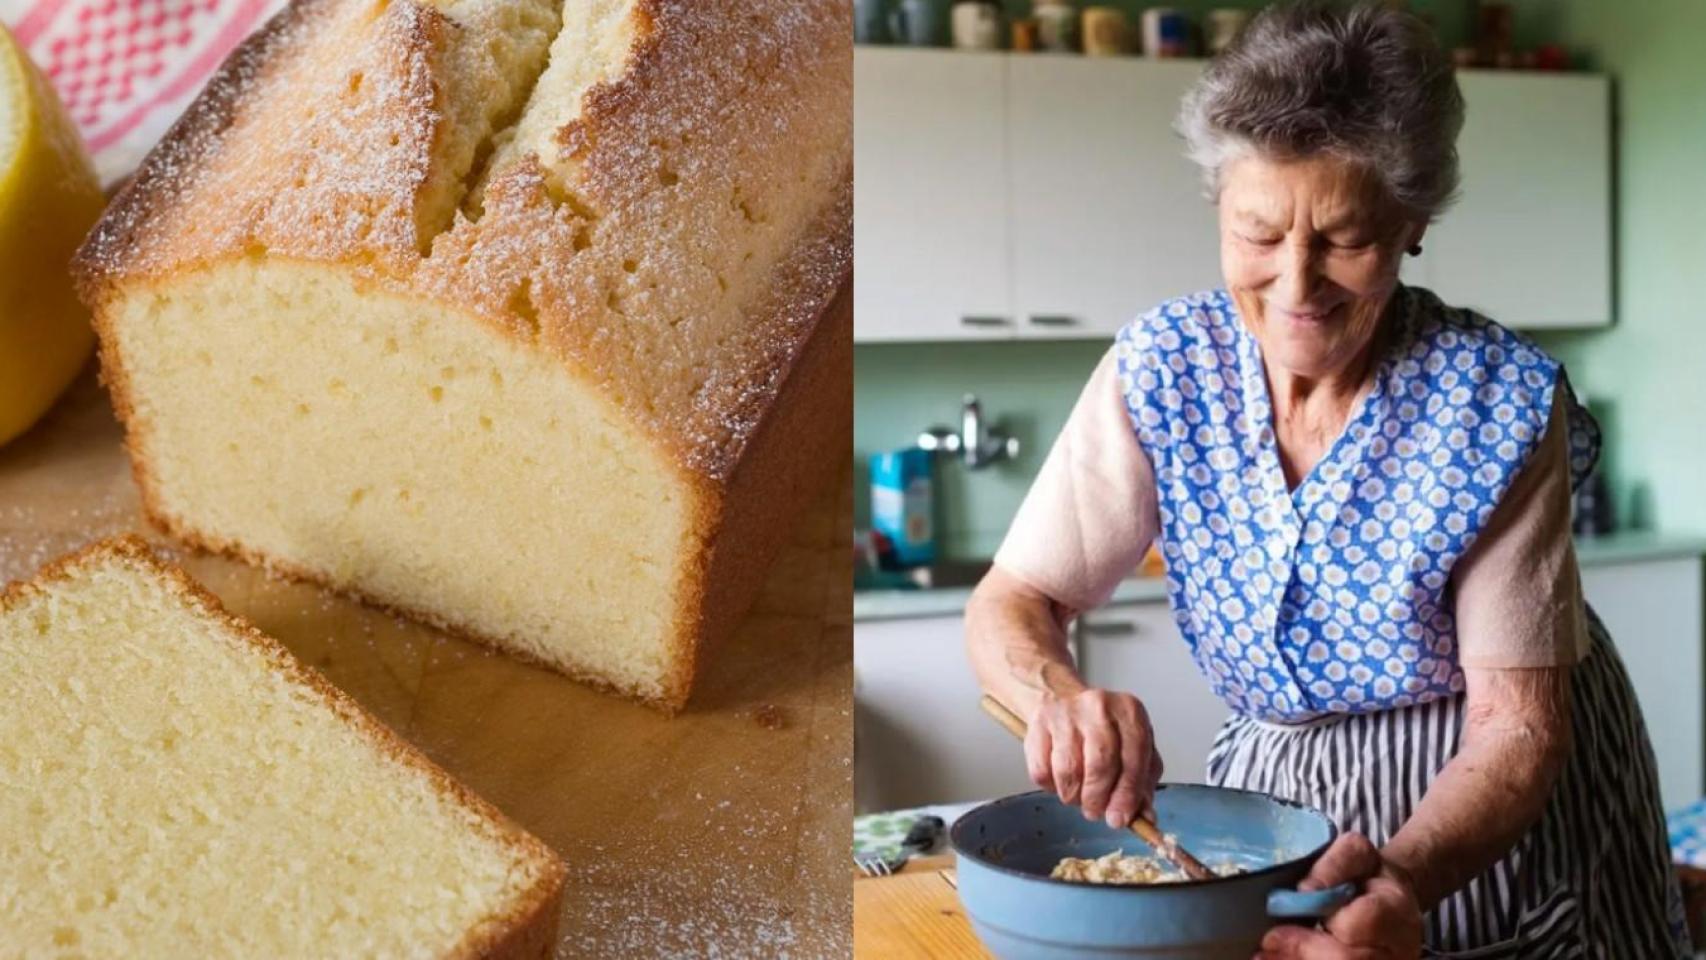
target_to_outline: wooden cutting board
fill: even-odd
[[[953,869],[911,863],[901,872],[889,877],[862,878],[854,882],[854,957],[858,960],[990,960],[990,955],[979,943],[964,914],[956,892]]]
[[[277,638],[458,778],[554,847],[569,865],[558,957],[686,955],[844,957],[851,951],[851,896],[848,872],[852,772],[851,481],[850,471],[809,511],[738,634],[716,654],[687,711],[674,719],[308,585],[277,579],[235,561],[185,552],[143,525],[116,421],[89,371],[40,425],[0,451],[0,582],[28,576],[46,562],[99,536],[142,531],[237,612]]]

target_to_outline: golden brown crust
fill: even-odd
[[[851,57],[846,0],[776,0],[769,9],[734,0],[636,0],[634,41],[623,71],[591,88],[558,138],[573,144],[573,180],[529,157],[493,172],[475,219],[455,210],[421,210],[430,183],[478,172],[442,170],[443,108],[434,98],[450,85],[447,49],[460,27],[422,0],[296,0],[236,53],[116,200],[73,262],[84,298],[99,311],[126,283],[160,280],[225,258],[274,254],[341,264],[376,284],[453,304],[560,359],[574,375],[600,385],[644,432],[692,471],[720,481],[732,472],[752,431],[823,309],[851,272]],[[682,282],[688,276],[740,283],[744,270],[752,287],[770,291],[723,314],[700,316],[702,289]],[[795,173],[812,176],[818,214],[795,225],[770,221],[765,201],[785,202]],[[783,250],[777,258],[742,259],[724,227],[738,208],[755,248]],[[344,96],[345,75],[365,77],[361,95]],[[792,166],[773,172],[755,158],[781,156]]]
[[[304,41],[306,29],[326,0],[293,0],[233,50],[199,94],[120,189],[71,262],[73,275],[83,300],[93,308],[107,299],[112,284],[139,266],[139,252],[162,231],[163,221],[192,185],[195,174],[220,145],[222,136],[235,120],[240,104],[252,97],[266,64],[287,56]]]
[[[559,907],[561,884],[552,899],[539,901],[530,915],[520,917],[494,938],[466,942],[454,957],[484,960],[550,960],[555,954],[560,912]]]
[[[535,956],[539,953],[507,952],[533,948],[542,936],[548,943],[555,929],[566,870],[556,853],[483,799],[474,794],[321,675],[298,659],[281,644],[225,608],[219,600],[181,569],[162,560],[140,536],[128,535],[96,541],[47,565],[31,579],[8,584],[0,593],[0,613],[9,612],[26,597],[47,590],[52,584],[74,578],[81,571],[111,558],[135,566],[154,576],[203,615],[212,617],[255,650],[271,668],[312,694],[395,762],[422,773],[441,796],[472,813],[488,837],[541,868],[541,880],[507,911],[482,922],[451,951],[450,957]]]
[[[733,632],[763,585],[773,560],[793,531],[793,522],[844,464],[852,434],[852,282],[843,286],[817,323],[815,334],[790,365],[789,373],[718,500],[718,514],[702,525],[709,532],[707,548],[695,559],[702,571],[678,602],[678,632],[688,643],[679,672],[668,680],[667,688],[684,702],[702,664],[704,651],[714,648]]]

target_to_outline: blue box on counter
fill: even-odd
[[[895,562],[902,566],[919,566],[934,563],[936,552],[933,524],[932,454],[922,449],[913,448],[872,455],[870,460],[872,528],[892,544]]]

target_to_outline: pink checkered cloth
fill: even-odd
[[[283,0],[0,0],[0,17],[38,66],[47,74],[83,136],[104,186],[128,176],[198,93],[229,51],[285,4]]]

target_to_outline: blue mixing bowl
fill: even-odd
[[[1155,852],[1136,835],[1084,819],[1080,811],[1041,791],[1007,797],[981,806],[958,819],[949,835],[957,857],[958,893],[977,936],[1001,960],[1110,960],[1117,957],[1157,960],[1247,960],[1276,921],[1321,919],[1356,895],[1352,884],[1307,893],[1293,889],[1337,834],[1332,822],[1318,811],[1258,793],[1217,787],[1163,784],[1156,796],[1157,822],[1210,868],[1232,862],[1247,872],[1209,880],[1138,886],[1094,885],[1050,879],[1051,869],[1064,857],[1095,858],[1116,850],[1154,856]]]

